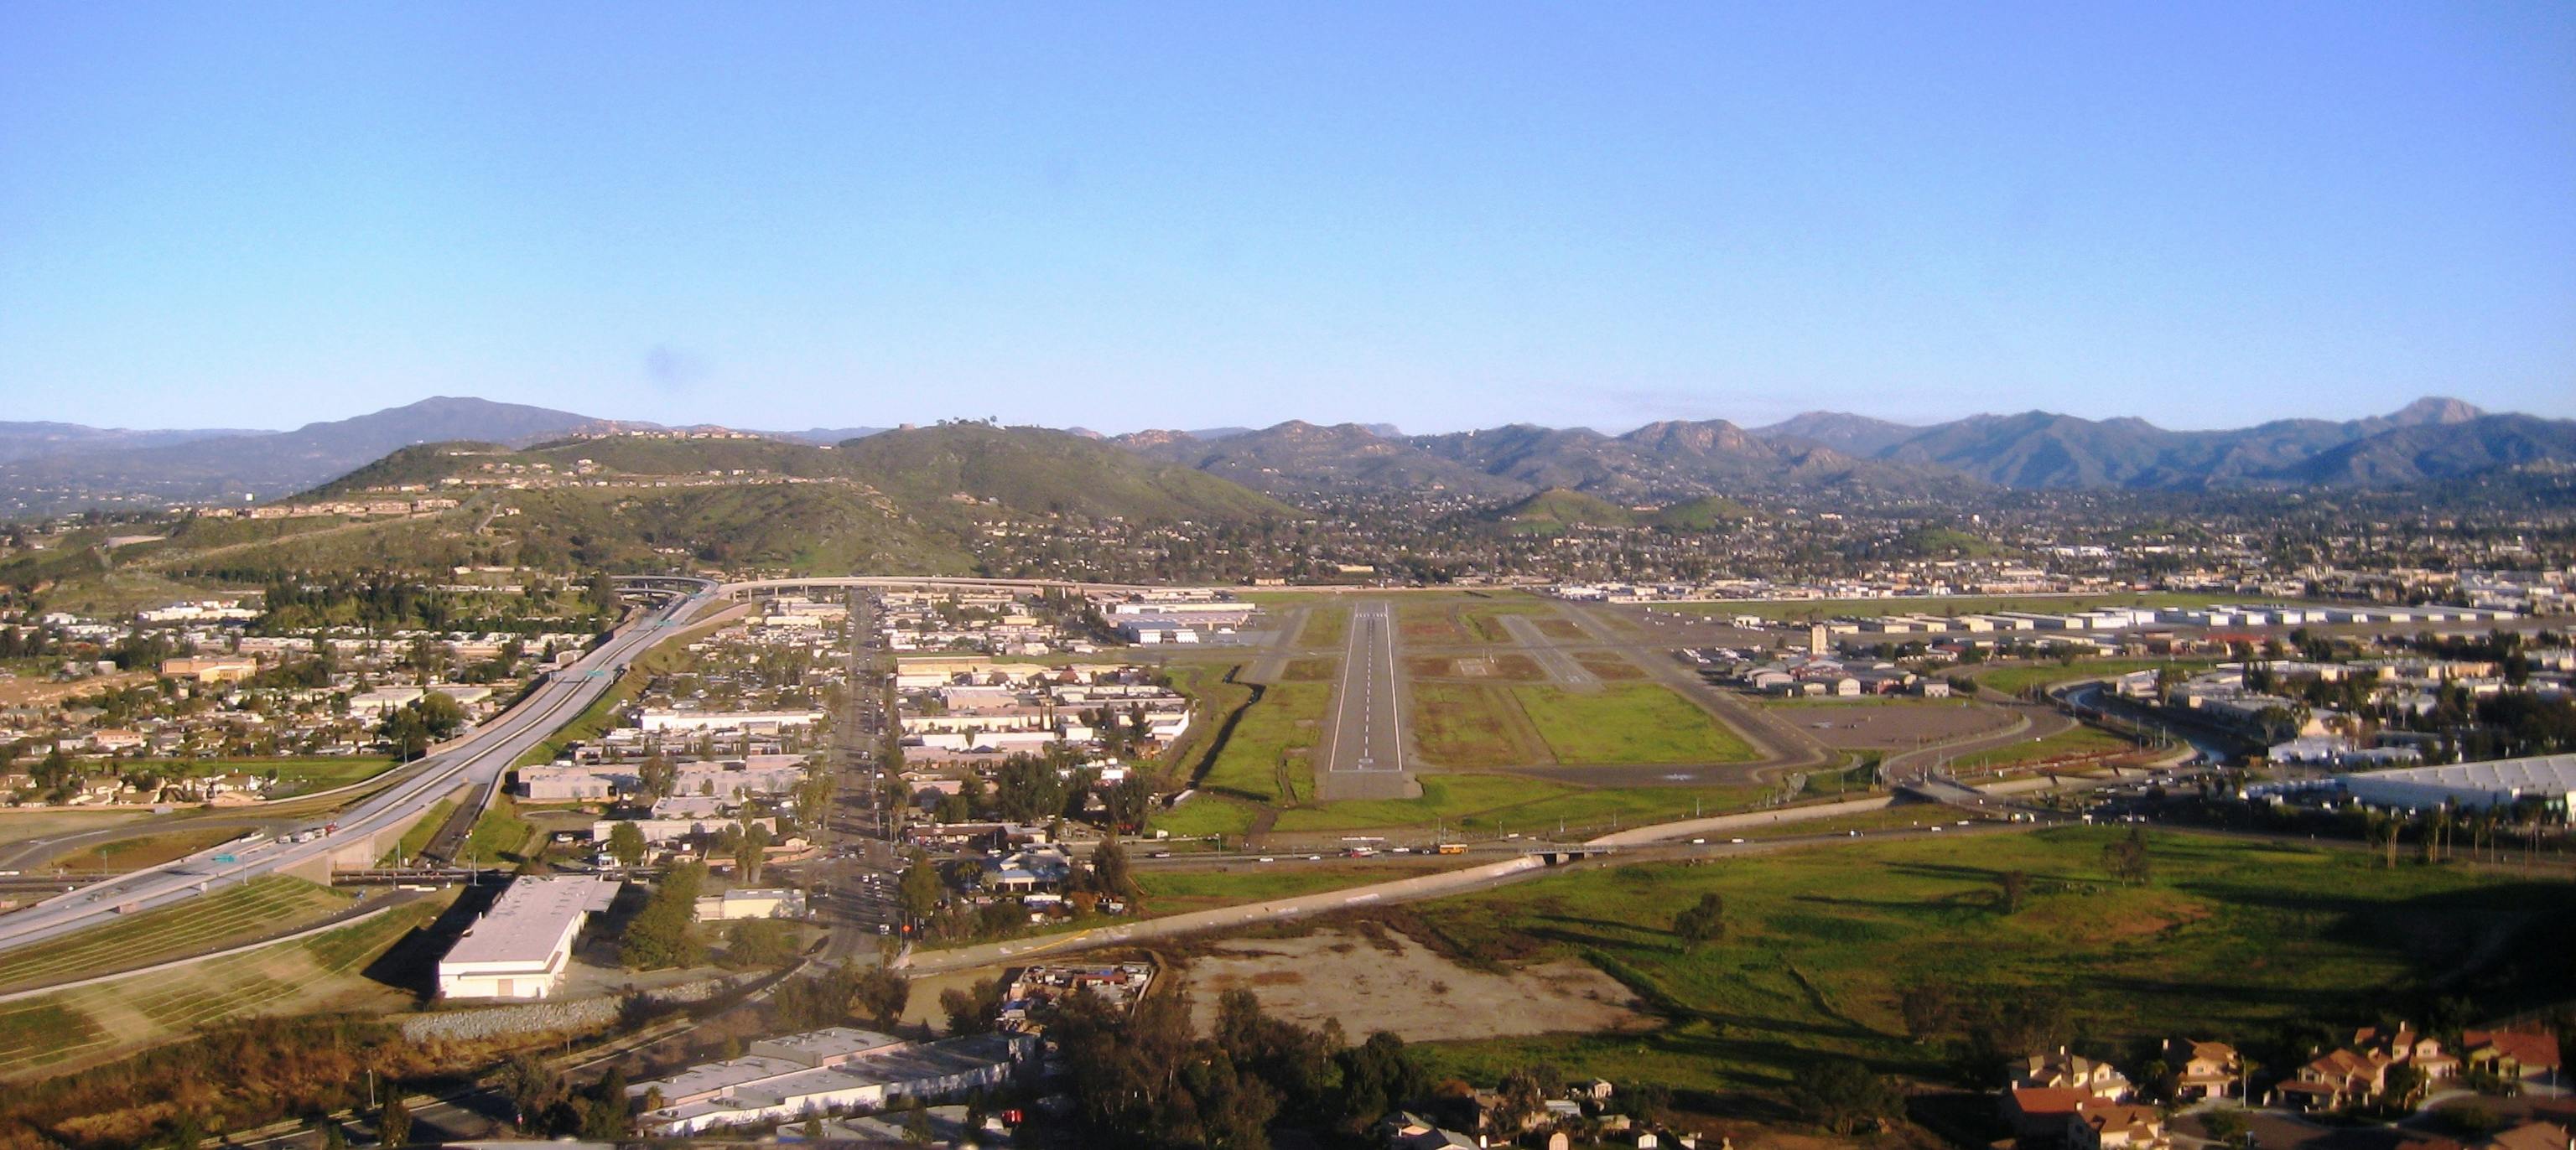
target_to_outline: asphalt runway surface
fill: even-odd
[[[1395,657],[1395,627],[1391,604],[1383,599],[1355,604],[1350,623],[1345,657],[1329,723],[1325,770],[1318,776],[1318,794],[1324,800],[1406,797],[1414,792],[1406,768],[1405,735],[1400,686],[1401,676]]]

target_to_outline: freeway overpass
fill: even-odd
[[[671,600],[627,625],[570,667],[552,673],[518,705],[396,774],[396,781],[336,815],[316,817],[317,827],[329,819],[330,833],[299,842],[253,836],[54,897],[0,917],[0,951],[34,944],[103,923],[120,914],[177,904],[203,894],[268,875],[294,873],[326,881],[336,861],[371,864],[391,840],[448,794],[470,787],[489,794],[520,756],[598,699],[633,659],[720,600],[710,586]]]

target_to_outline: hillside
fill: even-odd
[[[1048,429],[953,423],[931,427],[891,431],[840,444],[837,450],[854,474],[901,500],[917,505],[965,497],[1029,515],[1064,514],[1137,520],[1231,522],[1297,514],[1293,508],[1229,480],[1181,465],[1150,460],[1108,442]]]
[[[1629,526],[1636,521],[1635,515],[1627,509],[1582,492],[1552,487],[1492,513],[1491,518],[1515,534],[1555,535],[1577,527]]]
[[[1153,431],[1118,437],[1117,444],[1147,457],[1218,475],[1254,489],[1282,497],[1340,489],[1454,491],[1473,496],[1507,498],[1527,494],[1528,486],[1433,454],[1407,442],[1357,424],[1323,426],[1293,420],[1260,430],[1220,429],[1222,433]]]

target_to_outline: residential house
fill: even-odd
[[[2233,1096],[2245,1069],[2241,1057],[2232,1046],[2219,1042],[2176,1039],[2165,1043],[2164,1060],[2177,1077],[2176,1102]]]
[[[2153,1106],[2136,1105],[2093,1098],[2079,1103],[2075,1114],[2066,1129],[2066,1143],[2070,1150],[2161,1150],[2169,1144],[2162,1113]]]
[[[2001,1101],[2001,1116],[2018,1137],[2036,1140],[2052,1140],[2062,1135],[2076,1117],[2081,1103],[2096,1100],[2087,1090],[2057,1087],[2013,1086],[2004,1091]]]
[[[2544,1032],[2505,1029],[2501,1030],[2467,1030],[2461,1034],[2465,1065],[2472,1071],[2487,1073],[2506,1080],[2545,1081],[2553,1079],[2562,1066],[2557,1038]]]
[[[2060,1047],[2055,1052],[2033,1054],[2009,1064],[2008,1069],[2012,1087],[2027,1087],[2077,1089],[2097,1099],[2116,1102],[2128,1100],[2132,1091],[2131,1083],[2119,1070],[2109,1064],[2071,1053],[2066,1047]]]

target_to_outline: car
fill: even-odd
[[[1855,829],[1847,831],[1848,837],[1861,837],[1861,832]]]
[[[1937,833],[1942,831],[1946,828],[1940,825],[1936,824],[1928,828],[1929,832]]]
[[[1728,839],[1731,844],[1743,844],[1747,842],[1746,838],[1738,837]]]
[[[1149,857],[1159,859],[1171,857],[1171,852],[1167,850],[1158,850],[1151,853]]]
[[[1258,858],[1257,862],[1265,864],[1272,863],[1276,861],[1274,857],[1266,856]]]
[[[880,922],[876,926],[876,932],[882,935],[891,934],[892,932],[890,924]]]
[[[1693,838],[1690,842],[1694,845],[1705,845],[1708,841],[1704,838]]]
[[[1307,856],[1308,861],[1321,861],[1323,857],[1319,854],[1311,854]]]

